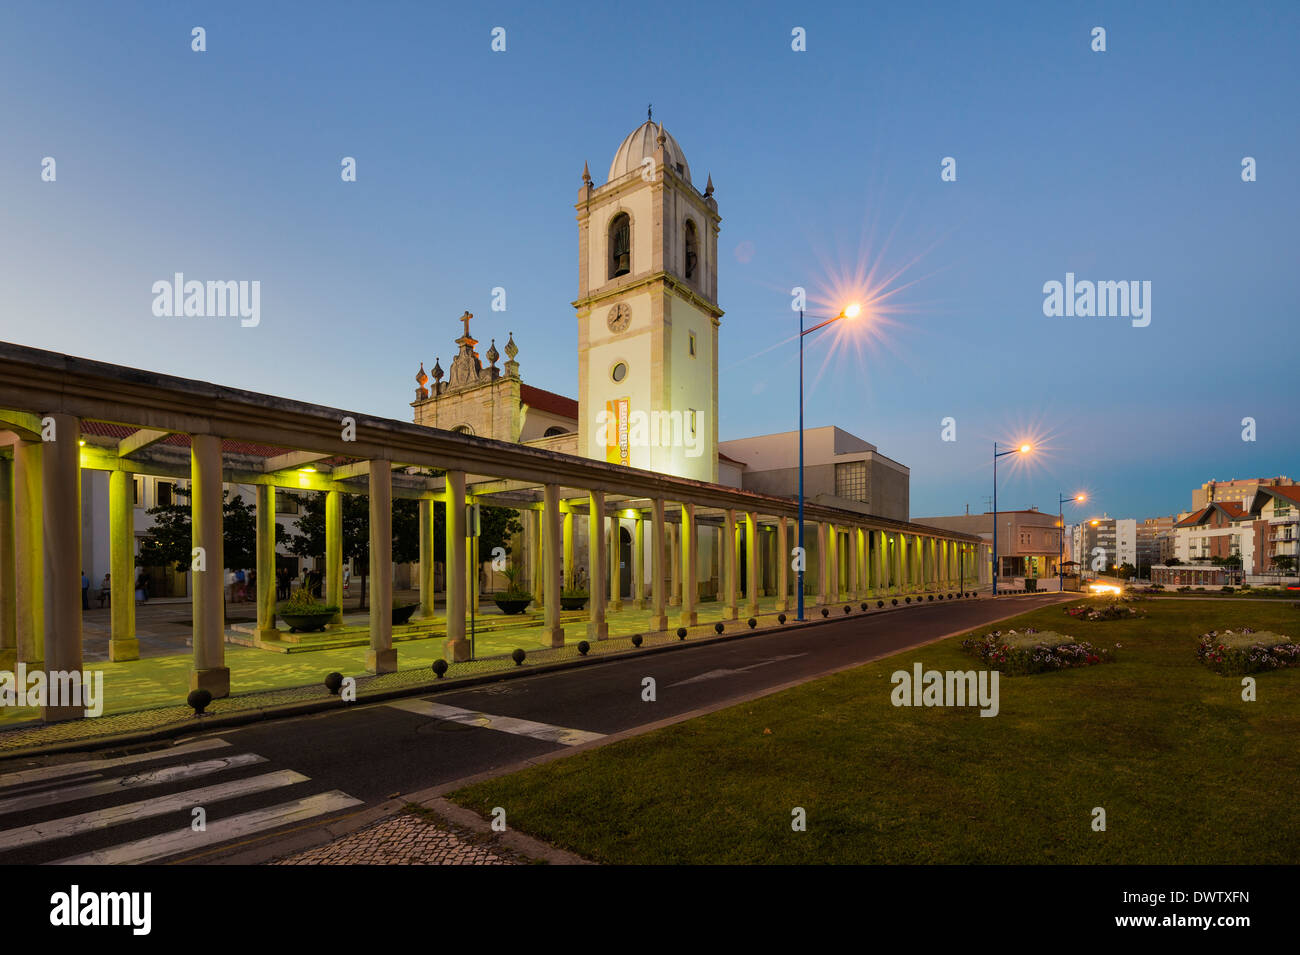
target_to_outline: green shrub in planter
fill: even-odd
[[[290,632],[308,632],[322,630],[339,611],[339,607],[318,602],[306,588],[299,588],[292,593],[290,598],[277,606],[275,613],[290,626]]]
[[[517,666],[521,665],[524,661],[526,657],[526,653],[522,648],[517,648],[512,652],[511,657]]]
[[[750,629],[754,629],[757,624],[757,620],[752,617],[747,620],[747,623]]]
[[[203,715],[204,710],[211,702],[213,697],[210,691],[201,688],[193,690],[188,694],[186,702],[193,709],[196,716]]]
[[[679,639],[684,641],[687,636],[687,629],[684,627],[679,627],[676,632]]]
[[[787,620],[787,617],[785,613],[779,613],[778,616],[778,620],[780,624],[784,624]]]
[[[583,640],[578,643],[577,648],[579,653],[584,656],[587,655],[590,649],[589,641]]]
[[[342,684],[343,680],[342,674],[338,672],[332,672],[324,678],[324,685],[332,694],[337,695]]]
[[[821,615],[825,618],[829,616],[829,608],[822,607],[821,611]]]
[[[721,622],[717,622],[714,626],[715,631],[717,634],[721,634],[724,632],[725,628],[724,624]]]
[[[432,669],[438,679],[443,678],[448,668],[448,664],[445,659],[439,658],[433,662]]]
[[[846,604],[843,608],[843,612],[846,616],[851,613],[851,606]]]
[[[631,637],[631,642],[633,646],[639,648],[643,642],[643,638],[641,634],[636,634]]]

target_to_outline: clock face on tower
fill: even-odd
[[[626,330],[629,326],[631,318],[631,310],[628,304],[620,302],[611,307],[607,314],[607,325],[611,332],[620,333]]]

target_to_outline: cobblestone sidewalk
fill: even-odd
[[[351,834],[333,843],[302,852],[270,863],[274,865],[520,865],[528,861],[502,847],[490,844],[490,839],[481,835],[437,824],[417,813],[408,811]]]

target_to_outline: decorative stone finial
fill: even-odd
[[[588,163],[584,160],[584,167],[582,175],[582,179],[585,185],[592,185],[592,180],[589,171]]]
[[[435,363],[431,371],[435,386],[440,383],[444,375],[444,371],[439,364],[439,359],[435,358]]]
[[[711,178],[711,173],[708,177],[705,193],[704,193],[706,197],[711,197],[714,191],[714,187]]]
[[[417,400],[427,399],[429,395],[428,389],[425,386],[428,380],[428,376],[425,371],[421,361],[419,371],[415,377],[417,382],[416,396]]]
[[[504,367],[504,372],[507,377],[515,378],[519,378],[519,364],[514,360],[519,351],[513,340],[513,333],[511,332],[505,347],[505,353],[508,359]]]
[[[658,146],[663,147],[666,142],[666,134],[664,126],[661,122],[658,126],[659,131],[656,142],[657,142]]]
[[[491,341],[490,347],[486,353],[486,357],[489,362],[489,367],[493,370],[495,370],[495,365],[500,356],[499,353],[495,347],[495,341],[494,337]]]

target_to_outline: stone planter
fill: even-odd
[[[575,611],[584,609],[590,597],[585,594],[577,594],[575,595],[562,595],[560,599],[562,610],[569,611]]]
[[[413,603],[400,606],[394,606],[391,611],[393,626],[407,624],[420,605]]]
[[[289,625],[291,633],[302,632],[323,631],[325,627],[334,617],[334,610],[315,613],[280,613],[279,618]]]
[[[533,599],[531,594],[517,594],[497,593],[493,595],[494,601],[504,614],[511,615],[516,615],[524,612]]]

